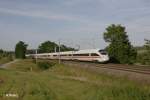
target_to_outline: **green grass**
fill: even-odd
[[[95,73],[87,69],[77,68],[79,67],[68,66],[61,64],[62,65],[57,64],[51,68],[47,70],[41,71],[43,70],[38,69],[37,65],[35,64],[30,60],[22,60],[18,62],[9,66],[9,69],[0,69],[0,80],[4,80],[0,84],[0,96],[1,94],[0,100],[54,100],[150,100],[150,88],[149,84],[143,84],[145,83],[140,84],[133,81],[130,81],[125,78],[117,78],[113,76],[102,74]],[[19,98],[8,97],[4,96],[4,93],[17,93],[19,96]],[[33,70],[31,72],[30,69],[32,66]]]

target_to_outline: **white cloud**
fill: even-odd
[[[61,14],[57,14],[49,12],[40,11],[36,11],[30,10],[31,11],[18,10],[14,9],[16,10],[4,8],[0,8],[0,13],[4,13],[9,14],[20,16],[25,16],[29,17],[42,18],[52,20],[64,20],[69,21],[76,20],[76,18],[74,18],[74,17]]]

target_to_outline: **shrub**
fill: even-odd
[[[9,55],[8,58],[10,61],[13,61],[13,56],[11,55]]]
[[[32,61],[35,65],[36,63],[36,59],[32,59]]]
[[[49,69],[50,68],[54,66],[55,64],[51,62],[46,61],[44,62],[39,62],[37,63],[39,68],[43,70]]]
[[[148,54],[147,53],[146,51],[145,53],[139,54],[137,57],[137,62],[142,64],[145,65],[150,65],[150,58]]]

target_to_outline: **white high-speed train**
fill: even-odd
[[[73,51],[59,52],[51,53],[47,53],[33,54],[29,54],[25,56],[39,59],[54,59],[69,60],[73,60],[84,61],[88,61],[103,62],[107,62],[109,59],[109,57],[106,51],[105,50],[95,49],[88,49],[90,50],[85,50]]]

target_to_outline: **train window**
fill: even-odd
[[[89,56],[89,54],[81,54],[81,56]]]
[[[63,56],[68,56],[66,55],[60,55]]]
[[[107,55],[107,52],[104,50],[99,50],[99,52],[103,55]]]
[[[54,55],[52,56],[56,56],[58,55]]]
[[[89,54],[73,54],[73,56],[89,56]]]
[[[99,55],[95,53],[91,53],[91,56],[99,56]]]

